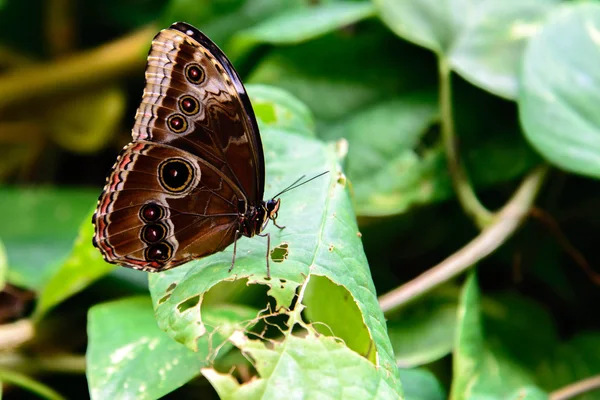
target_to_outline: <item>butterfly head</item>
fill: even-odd
[[[270,199],[265,202],[265,207],[268,218],[274,221],[275,221],[278,215],[278,211],[280,206],[280,199]]]

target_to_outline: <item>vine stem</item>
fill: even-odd
[[[106,82],[143,68],[149,41],[156,32],[156,27],[148,26],[122,38],[94,49],[61,59],[46,63],[33,64],[17,69],[13,69],[0,77],[0,110],[4,110],[9,106],[52,94],[67,93],[94,85]]]
[[[548,395],[550,400],[566,400],[587,392],[594,390],[600,389],[600,374],[592,377],[584,379],[568,385],[562,388],[552,392]]]
[[[452,183],[459,202],[465,213],[472,218],[478,227],[482,229],[491,224],[494,218],[494,214],[487,209],[478,199],[470,182],[463,164],[460,160],[457,138],[455,132],[452,104],[451,69],[447,61],[444,57],[440,57],[438,65],[439,67],[439,101],[441,117],[440,123],[441,133],[447,159],[448,168]]]
[[[533,170],[523,181],[508,203],[494,216],[493,223],[486,228],[476,237],[461,249],[437,265],[428,270],[416,278],[397,288],[379,297],[379,302],[384,313],[389,313],[407,304],[463,272],[476,263],[490,254],[502,245],[519,227],[526,218],[540,189],[548,170],[548,166],[540,166]]]
[[[0,369],[0,382],[13,384],[21,387],[44,398],[52,400],[62,400],[65,398],[49,387],[22,374],[11,371]]]

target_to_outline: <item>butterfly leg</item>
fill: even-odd
[[[233,255],[231,265],[228,271],[230,273],[234,267],[235,263],[237,246],[237,242],[239,233],[240,232],[239,229],[236,229],[236,233],[235,235],[234,242]]]
[[[264,237],[266,236],[267,238],[267,249],[266,256],[267,274],[267,278],[270,279],[270,266],[269,262],[270,250],[270,233],[265,233],[267,234],[259,234],[259,236]]]
[[[273,220],[273,224],[278,228],[280,229],[284,229],[285,227],[286,226],[281,226],[277,224],[275,220]]]

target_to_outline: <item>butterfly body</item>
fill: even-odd
[[[203,34],[188,24],[177,22],[154,37],[148,57],[145,89],[132,132],[133,141],[122,150],[108,178],[93,218],[95,227],[94,244],[108,262],[152,272],[162,271],[223,250],[233,243],[235,260],[235,243],[242,236],[260,235],[270,220],[275,221],[280,204],[278,199],[263,201],[265,173],[263,149],[254,113],[242,82],[230,62],[218,47]]]

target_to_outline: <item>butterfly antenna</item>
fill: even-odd
[[[300,182],[306,175],[302,176],[293,183],[283,190],[277,194],[272,197],[274,199],[287,192],[294,189],[299,187],[307,183],[328,173],[330,171],[325,171],[305,181],[301,182]]]

